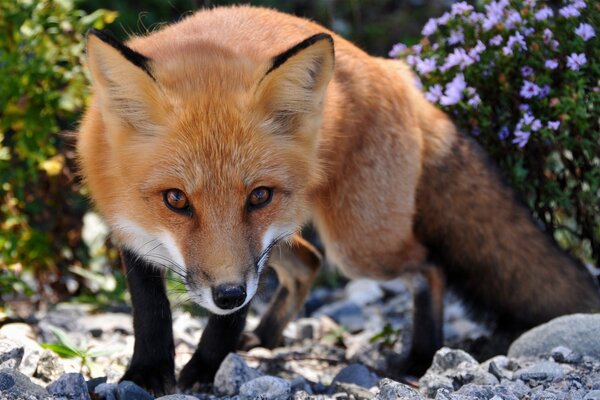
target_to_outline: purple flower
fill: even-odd
[[[436,20],[432,18],[428,20],[428,21],[424,26],[421,33],[424,36],[429,36],[433,34],[437,31],[438,26]]]
[[[446,59],[444,65],[440,66],[440,71],[443,72],[455,66],[460,65],[461,70],[472,64],[473,64],[474,60],[469,56],[463,48],[455,48],[453,53],[449,54]]]
[[[396,43],[388,53],[389,57],[393,58],[397,58],[398,56],[402,54],[406,51],[407,47],[405,44],[401,43]]]
[[[432,103],[435,103],[439,101],[443,94],[443,89],[441,85],[437,84],[431,86],[425,94],[425,98]]]
[[[481,103],[481,100],[478,94],[475,94],[473,97],[468,100],[468,104],[475,109],[477,109],[479,104]]]
[[[508,17],[507,17],[505,22],[506,26],[508,29],[512,29],[518,25],[522,24],[522,18],[519,12],[514,10],[513,10],[509,12]]]
[[[523,112],[526,112],[530,110],[530,106],[527,104],[523,103],[519,105],[519,110]]]
[[[510,134],[510,132],[507,126],[502,126],[498,134],[498,138],[501,140],[505,140]]]
[[[508,40],[507,45],[512,48],[516,45],[518,45],[521,49],[525,49],[527,48],[526,43],[523,36],[520,32],[515,32],[515,34],[509,37]]]
[[[447,24],[451,17],[451,16],[449,12],[445,12],[444,14],[437,19],[437,24],[440,25],[445,25]]]
[[[574,0],[571,5],[576,8],[578,9],[582,9],[587,7],[586,2],[583,0]]]
[[[585,54],[583,53],[575,54],[577,53],[573,53],[567,57],[567,67],[574,71],[578,71],[579,70],[581,66],[585,65],[587,63],[587,59]]]
[[[514,134],[515,138],[511,142],[514,143],[518,145],[518,147],[523,148],[528,142],[530,136],[530,132],[526,132],[519,130],[515,130]]]
[[[593,28],[590,24],[584,23],[582,23],[576,28],[575,33],[579,36],[585,41],[587,41],[593,37],[595,37],[595,32]]]
[[[485,17],[484,14],[476,12],[474,12],[469,15],[468,20],[471,24],[475,24],[480,22],[484,20]]]
[[[520,95],[524,98],[529,99],[533,97],[538,96],[540,92],[540,87],[534,83],[529,81],[525,80],[522,87],[520,91]]]
[[[416,67],[417,71],[422,75],[427,75],[432,72],[436,70],[436,61],[434,57],[430,57],[423,60],[417,60]]]
[[[411,66],[414,66],[420,59],[418,56],[410,55],[409,54],[406,58],[406,63]]]
[[[571,4],[560,8],[559,10],[559,14],[564,17],[566,18],[573,17],[578,17],[580,14],[579,9]]]
[[[551,40],[550,43],[550,48],[554,51],[556,51],[557,50],[559,46],[559,42],[556,40]]]
[[[479,56],[482,52],[486,50],[486,47],[484,43],[479,40],[478,39],[476,46],[469,50],[468,55],[471,59],[475,61],[479,61],[480,57]]]
[[[548,121],[547,126],[550,129],[556,131],[560,126],[560,121]]]
[[[457,15],[461,15],[465,13],[469,12],[473,10],[473,6],[469,5],[465,1],[461,1],[452,5],[451,12],[451,14],[455,16]]]
[[[445,91],[444,95],[440,99],[440,104],[446,106],[453,105],[459,102],[463,97],[463,92],[466,88],[466,83],[462,73],[456,75],[454,79],[446,85]]]
[[[502,49],[503,54],[506,56],[512,55],[513,53],[513,52],[512,48],[508,46],[504,46]]]
[[[522,30],[523,35],[527,37],[528,36],[535,32],[535,29],[530,27],[524,27]]]
[[[541,87],[540,94],[537,96],[541,99],[545,98],[546,97],[550,94],[551,89],[549,85],[545,84],[542,88]]]
[[[538,131],[542,126],[542,125],[539,119],[535,119],[531,124],[530,127],[533,132]]]
[[[557,61],[553,59],[550,59],[545,61],[545,67],[551,70],[553,70],[557,68],[558,67],[558,63]]]
[[[490,39],[489,44],[495,46],[499,46],[502,42],[503,39],[501,35],[496,35]]]
[[[420,54],[422,50],[422,45],[420,44],[416,44],[414,45],[413,45],[411,49],[412,49],[415,54]]]
[[[551,8],[550,8],[546,6],[537,11],[536,13],[535,11],[535,19],[539,21],[542,21],[547,19],[548,18],[553,17],[554,13]]]
[[[449,45],[453,45],[460,44],[464,43],[464,32],[462,28],[458,28],[460,29],[453,30],[450,32],[450,36],[448,37],[447,42]]]
[[[549,28],[545,28],[543,32],[543,39],[544,43],[548,43],[553,37],[553,33]]]
[[[533,70],[530,66],[524,66],[521,68],[521,72],[523,76],[524,77],[528,77],[532,75],[534,71]]]

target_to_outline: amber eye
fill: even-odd
[[[259,208],[265,206],[271,201],[273,192],[272,188],[262,187],[258,187],[251,192],[248,198],[248,207],[251,209]]]
[[[170,189],[163,192],[163,200],[166,206],[173,211],[180,213],[190,213],[190,205],[186,195],[181,190],[177,189]]]

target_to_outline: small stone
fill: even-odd
[[[342,393],[348,396],[357,400],[369,400],[374,398],[375,394],[369,390],[364,387],[355,384],[342,382],[337,382],[331,387],[335,387],[334,393]]]
[[[435,353],[432,364],[430,368],[438,371],[443,371],[455,368],[461,365],[478,366],[478,362],[470,355],[464,351],[460,350],[456,350],[445,347],[443,347]]]
[[[379,393],[375,397],[376,400],[394,400],[398,399],[409,400],[422,400],[423,396],[414,389],[406,385],[392,380],[387,378],[379,380]]]
[[[584,396],[583,400],[600,400],[600,390],[591,390]]]
[[[178,394],[174,394],[172,395],[168,395],[157,398],[155,399],[158,400],[198,400],[198,398],[190,395]]]
[[[24,355],[24,347],[13,341],[8,339],[2,339],[0,342],[0,368],[5,368],[18,369],[20,365]]]
[[[63,396],[67,397],[71,400],[90,400],[87,386],[84,377],[78,373],[68,373],[63,375],[57,380],[48,385],[47,388],[48,392],[57,397]]]
[[[43,388],[31,382],[31,379],[17,370],[8,368],[4,368],[0,370],[0,399],[26,399],[30,400],[37,399],[48,399],[50,396],[48,392]]]
[[[54,381],[60,378],[65,372],[64,367],[60,359],[56,354],[49,350],[44,350],[41,355],[34,374],[32,375],[35,377],[46,383]]]
[[[332,385],[338,382],[349,383],[363,387],[368,389],[374,386],[376,386],[380,378],[363,365],[357,363],[353,363],[344,368],[335,376],[333,380]]]
[[[98,378],[93,378],[87,381],[86,382],[87,389],[89,393],[95,393],[95,388],[99,385],[107,382],[107,377],[96,377]]]
[[[291,385],[287,380],[272,376],[261,376],[245,383],[240,387],[239,394],[241,400],[251,400],[255,399],[274,400],[288,400],[291,394]]]
[[[117,396],[119,400],[154,400],[154,397],[135,383],[131,381],[123,381],[118,384],[117,389]]]
[[[563,363],[575,364],[581,362],[582,358],[581,354],[579,354],[564,346],[557,346],[551,350],[550,355],[556,362]]]
[[[12,323],[2,326],[0,329],[0,335],[13,342],[23,347],[24,351],[22,359],[18,368],[20,372],[30,377],[33,376],[42,353],[45,350],[35,341],[36,335],[32,328],[28,324],[22,323]]]
[[[550,381],[559,380],[564,377],[564,372],[560,365],[553,361],[542,361],[533,365],[515,372],[515,378],[519,379],[525,382],[530,381]]]
[[[595,358],[600,359],[600,325],[600,314],[574,314],[556,318],[544,324],[538,326],[524,333],[510,345],[508,356],[513,358],[520,357],[536,357],[550,354],[553,349],[559,346],[563,346],[579,354],[584,354]]]
[[[305,391],[300,390],[300,391],[295,392],[292,399],[295,400],[309,400],[313,398],[311,394],[310,394]]]
[[[230,353],[223,361],[215,376],[213,385],[216,394],[222,396],[230,396],[237,395],[242,385],[247,382],[263,375],[255,369],[249,367],[242,357],[234,353]]]
[[[118,384],[114,383],[102,383],[95,387],[94,392],[99,398],[107,400],[117,400],[117,392]]]

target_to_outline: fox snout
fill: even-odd
[[[215,304],[218,307],[225,310],[231,310],[244,304],[247,296],[246,289],[246,285],[227,284],[223,284],[216,287],[212,287],[212,297]]]

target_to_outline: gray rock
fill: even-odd
[[[56,354],[49,350],[43,350],[40,356],[33,376],[37,378],[46,383],[54,381],[64,374],[64,367],[60,359]]]
[[[511,345],[508,352],[508,357],[531,357],[549,355],[556,346],[563,346],[577,353],[582,354],[600,359],[600,325],[600,314],[574,314],[556,318],[546,323],[536,327],[524,333],[516,340]]]
[[[521,399],[531,392],[531,388],[524,383],[520,380],[513,381],[509,380],[501,380],[499,387],[504,388],[515,395],[520,399]]]
[[[63,396],[68,398],[70,400],[90,400],[87,386],[84,377],[78,373],[68,373],[63,375],[57,380],[48,385],[47,388],[48,392],[57,397]]]
[[[15,342],[11,340],[5,339],[0,339],[0,368],[7,368],[18,369],[20,365],[24,355],[24,347]]]
[[[313,314],[314,317],[318,317],[323,315],[327,315],[337,322],[350,332],[357,332],[363,329],[365,324],[366,320],[362,307],[361,307],[352,301],[347,300],[343,301],[339,301],[328,304],[322,307]]]
[[[312,395],[302,390],[300,391],[295,392],[292,398],[294,400],[309,400],[313,398]]]
[[[375,394],[369,390],[364,387],[355,384],[342,382],[337,382],[331,386],[336,388],[332,393],[341,393],[347,395],[351,398],[358,400],[369,400],[374,398]],[[338,396],[333,398],[339,398]]]
[[[581,362],[582,359],[582,355],[575,352],[568,348],[564,346],[557,346],[551,350],[550,355],[556,362],[563,363],[575,364]]]
[[[434,356],[431,368],[437,371],[445,371],[449,369],[453,369],[459,367],[460,365],[465,366],[479,366],[478,362],[469,354],[461,350],[456,350],[444,347],[438,350]]]
[[[196,400],[199,398],[190,395],[178,394],[174,394],[172,395],[168,395],[157,398],[155,399],[158,400]]]
[[[93,378],[87,381],[86,382],[87,389],[89,393],[95,393],[95,389],[98,385],[102,384],[107,383],[107,377],[96,377],[98,378]]]
[[[532,381],[550,381],[559,380],[564,377],[564,372],[560,365],[553,361],[540,361],[528,367],[519,370],[515,372],[514,377],[525,382]]]
[[[255,369],[248,366],[243,358],[234,353],[230,353],[223,361],[215,376],[214,383],[214,389],[217,395],[224,396],[230,396],[237,395],[242,385],[247,382],[263,375]]]
[[[118,384],[114,383],[104,383],[98,385],[94,390],[94,392],[99,398],[107,400],[117,400],[117,390]]]
[[[261,376],[245,383],[240,387],[239,394],[241,400],[286,400],[290,398],[291,394],[291,385],[287,380],[272,376]]]
[[[332,382],[332,385],[338,382],[349,383],[357,385],[368,389],[372,387],[377,385],[379,378],[376,374],[372,373],[368,368],[361,364],[353,363],[342,369],[334,378]]]
[[[600,390],[591,390],[584,396],[583,400],[600,400]]]
[[[386,378],[380,380],[379,385],[379,393],[375,397],[376,400],[394,400],[398,399],[407,400],[422,400],[423,396],[414,389],[406,385]]]
[[[362,306],[373,303],[384,297],[384,293],[378,282],[368,279],[355,279],[348,283],[345,288],[346,298],[351,301],[360,306]]]
[[[512,393],[508,388],[498,385],[482,385],[468,384],[463,386],[457,391],[453,394],[461,397],[465,397],[477,399],[491,399],[495,397],[504,400],[519,400],[519,397]]]
[[[154,397],[135,383],[131,381],[123,381],[118,384],[117,389],[117,396],[119,400],[154,400]]]
[[[31,382],[27,376],[16,370],[8,368],[0,369],[0,399],[47,399],[51,396],[45,389]]]
[[[44,351],[38,343],[33,338],[37,336],[29,324],[21,323],[12,323],[3,326],[0,330],[0,335],[24,348],[24,354],[21,362],[18,368],[20,372],[30,377],[34,374],[41,354]]]

